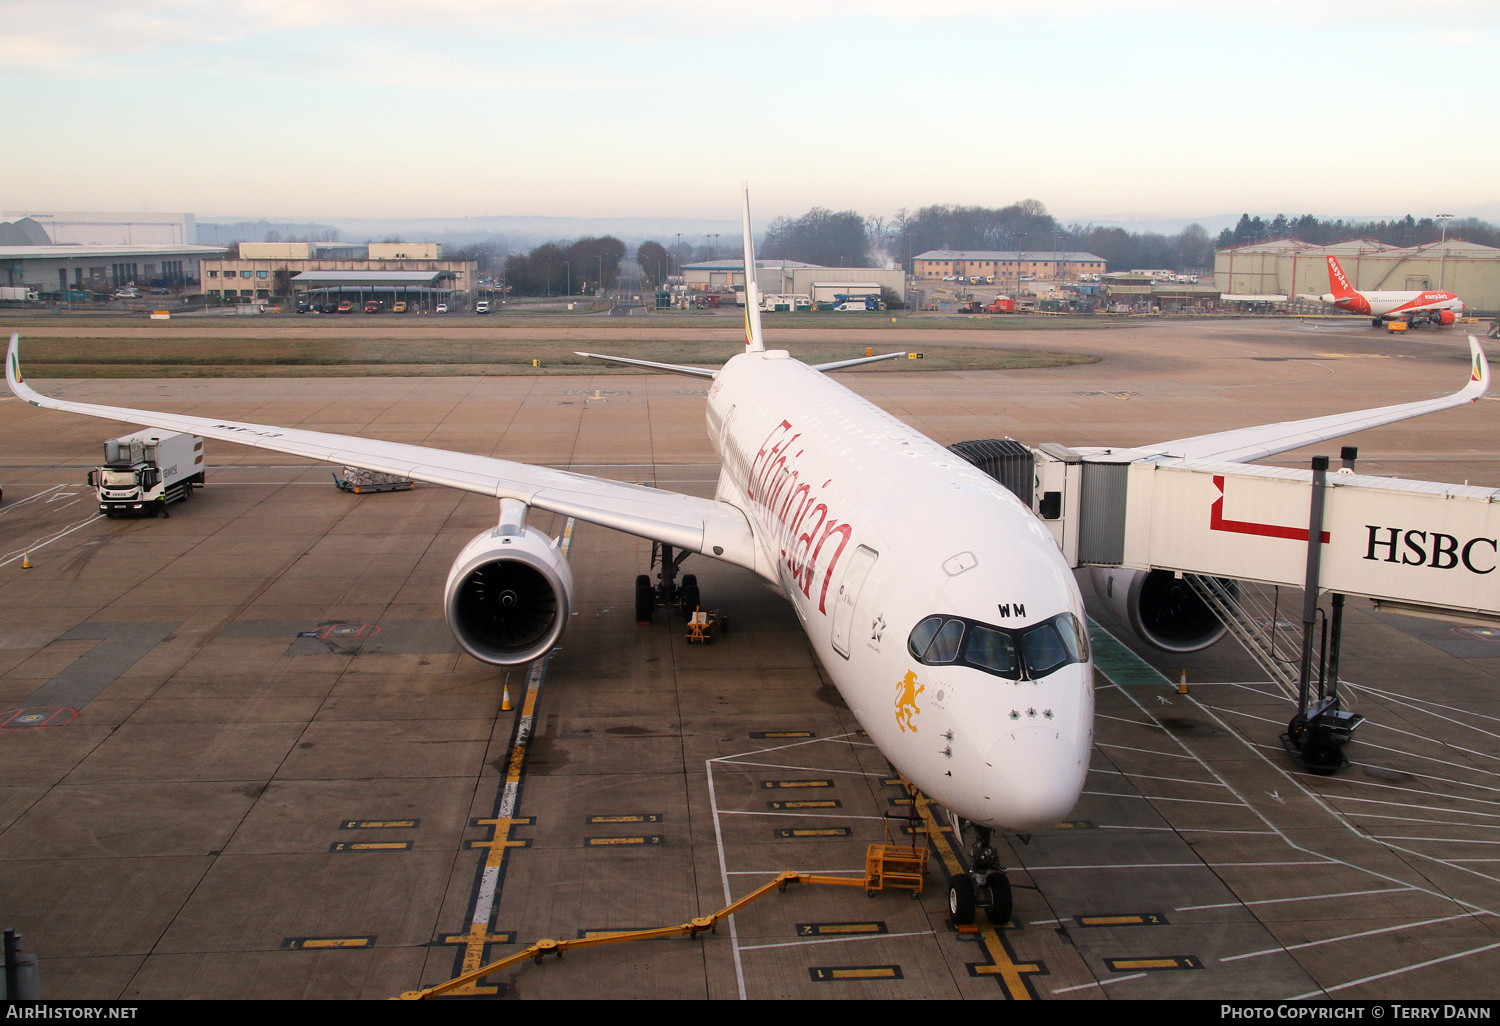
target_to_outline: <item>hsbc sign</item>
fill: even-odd
[[[1323,590],[1469,615],[1500,615],[1500,490],[1332,473],[1326,487],[1319,584]],[[1312,472],[1304,470],[1193,461],[1149,461],[1130,465],[1126,499],[1124,565],[1138,569],[1159,568],[1298,587],[1305,583]]]

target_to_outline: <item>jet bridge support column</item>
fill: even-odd
[[[1364,717],[1340,711],[1336,677],[1344,595],[1334,595],[1334,615],[1331,632],[1325,619],[1324,638],[1332,643],[1332,655],[1325,649],[1320,660],[1318,696],[1311,701],[1312,669],[1323,536],[1324,507],[1327,484],[1328,457],[1318,456],[1312,459],[1312,482],[1303,613],[1303,642],[1300,666],[1298,710],[1282,737],[1283,746],[1311,772],[1322,775],[1332,774],[1348,764],[1341,748]],[[1345,448],[1344,457],[1346,468],[1352,459]]]

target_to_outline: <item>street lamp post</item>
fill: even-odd
[[[1436,215],[1436,219],[1442,224],[1442,235],[1441,242],[1445,244],[1446,240],[1446,230],[1448,221],[1453,219],[1454,215],[1445,213]]]

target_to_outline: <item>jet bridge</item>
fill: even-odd
[[[1083,454],[1055,445],[1043,445],[1032,451],[1036,469],[1032,507],[1051,530],[1071,565],[1154,569],[1296,587],[1305,585],[1314,474],[1309,470],[1161,457],[1125,462],[1111,461],[1109,455]],[[1326,476],[1318,585],[1321,590],[1367,597],[1383,610],[1463,622],[1500,623],[1500,489],[1375,477],[1342,471]]]

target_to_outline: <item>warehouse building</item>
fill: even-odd
[[[312,279],[300,277],[311,272],[358,272],[378,276],[399,272],[419,272],[427,277],[440,276],[445,292],[472,293],[478,282],[477,261],[443,261],[439,243],[385,243],[362,245],[335,243],[243,243],[238,244],[236,256],[202,263],[201,290],[211,302],[244,303],[291,296]]]
[[[1389,246],[1371,239],[1355,240],[1327,246],[1316,246],[1290,238],[1215,251],[1215,283],[1222,293],[1245,295],[1317,296],[1330,292],[1327,257],[1335,255],[1353,287],[1361,291],[1442,289],[1459,295],[1471,310],[1488,314],[1500,311],[1500,249],[1454,240],[1405,248]]]
[[[1049,280],[1071,280],[1086,274],[1103,274],[1107,268],[1104,259],[1090,253],[1054,251],[975,251],[933,250],[922,253],[913,259],[913,277],[918,280],[939,281],[955,276],[965,279],[973,277],[994,278],[996,285],[1007,280],[1016,281],[1023,275]]]
[[[6,210],[0,216],[9,219],[29,218],[43,227],[52,243],[62,245],[129,246],[169,246],[196,245],[198,241],[195,215],[186,213],[37,211],[39,210]]]
[[[756,261],[757,283],[761,295],[812,295],[814,284],[843,283],[873,284],[901,298],[905,293],[905,276],[903,270],[866,267],[828,267],[798,261],[770,258]],[[682,272],[685,284],[690,292],[707,292],[728,288],[743,293],[745,282],[743,257],[683,265]]]

